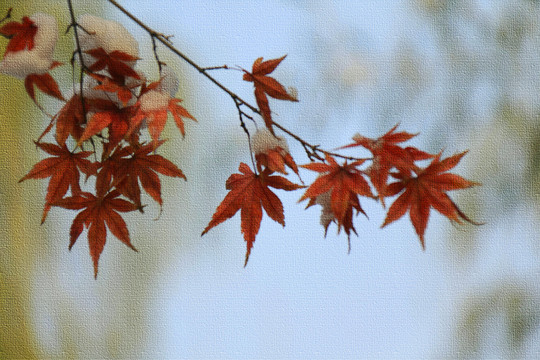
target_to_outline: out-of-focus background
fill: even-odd
[[[174,44],[202,66],[237,65],[249,69],[256,57],[274,58],[289,54],[274,74],[284,85],[298,88],[299,104],[270,100],[277,121],[314,143],[330,149],[349,143],[355,133],[377,138],[398,122],[404,131],[421,133],[410,144],[446,156],[469,148],[469,152],[455,171],[484,185],[452,195],[455,201],[474,219],[487,223],[482,226],[453,227],[440,215],[432,214],[426,234],[427,251],[423,252],[408,218],[380,230],[385,213],[376,202],[362,202],[371,219],[356,218],[360,237],[352,237],[352,252],[347,256],[347,240],[331,225],[327,238],[319,222],[319,208],[295,204],[301,193],[279,193],[285,205],[286,228],[264,219],[247,268],[243,269],[245,246],[237,217],[199,237],[226,191],[223,183],[241,161],[249,162],[246,138],[239,125],[236,109],[230,98],[163,48],[159,53],[181,76],[179,96],[200,122],[188,125],[185,141],[171,125],[165,133],[169,140],[163,147],[186,174],[189,182],[162,179],[165,203],[161,217],[157,206],[150,205],[144,215],[127,216],[136,254],[111,236],[101,257],[99,276],[95,281],[85,236],[68,252],[69,228],[75,212],[53,208],[45,224],[39,226],[46,181],[16,182],[44,155],[32,145],[48,122],[32,105],[19,80],[0,75],[0,358],[356,358],[497,358],[540,359],[540,5],[538,1],[450,0],[368,1],[279,1],[143,0],[121,2],[154,29],[173,36]],[[149,36],[104,1],[89,5],[75,0],[77,14],[88,12],[122,22],[139,41],[143,59],[138,66],[152,79],[158,79]],[[55,14],[63,30],[69,22],[65,4],[57,1],[1,1],[0,14],[13,6],[15,19],[41,11]],[[241,81],[240,72],[219,70],[212,74],[246,99],[252,99],[252,85]],[[68,64],[73,40],[69,35],[61,37],[56,59]],[[289,140],[290,150],[298,163],[307,163],[302,147]],[[55,70],[65,90],[71,86],[71,77]],[[314,174],[302,173],[308,183]]]

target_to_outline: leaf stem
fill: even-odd
[[[251,138],[249,131],[246,126],[244,121],[243,120],[243,116],[245,116],[252,120],[254,120],[253,119],[243,112],[241,108],[242,104],[239,99],[234,99],[235,104],[238,111],[240,123],[242,128],[246,134],[248,139],[248,143],[250,156],[253,168],[254,173],[257,174],[257,168],[255,164],[253,153],[252,149]]]

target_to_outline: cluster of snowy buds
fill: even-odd
[[[62,102],[61,110],[50,116],[50,122],[36,142],[37,146],[50,156],[36,164],[22,179],[49,179],[42,218],[42,223],[53,206],[77,211],[69,232],[71,248],[86,228],[96,277],[99,258],[104,248],[108,232],[133,249],[128,228],[121,214],[137,210],[143,213],[143,191],[161,207],[163,202],[159,175],[187,179],[177,166],[156,151],[164,142],[161,136],[168,119],[172,119],[184,138],[185,134],[184,119],[196,120],[176,96],[180,81],[173,72],[159,60],[154,45],[154,53],[160,69],[159,78],[151,83],[137,68],[139,57],[139,44],[123,26],[116,22],[89,15],[73,19],[70,27],[75,37],[75,51],[71,61],[72,71],[79,74],[79,81],[73,84],[72,94],[66,97],[49,71],[63,64],[54,60],[54,49],[59,36],[55,17],[42,13],[5,23],[9,14],[0,23],[0,34],[9,40],[0,67],[0,72],[22,79],[30,98],[43,110],[36,97],[35,89]],[[265,211],[271,219],[284,226],[284,210],[280,199],[270,188],[288,191],[306,189],[299,201],[309,200],[307,207],[321,205],[321,223],[326,233],[332,222],[347,234],[350,252],[350,235],[356,231],[353,221],[358,212],[366,215],[360,203],[361,198],[377,201],[386,209],[385,199],[397,196],[388,210],[383,227],[408,214],[423,247],[425,230],[432,208],[456,223],[472,222],[447,195],[448,191],[468,188],[478,184],[448,172],[458,164],[466,152],[442,159],[441,154],[430,154],[413,147],[402,147],[402,143],[416,135],[397,131],[397,125],[381,137],[373,139],[357,134],[353,138],[354,143],[339,148],[363,148],[371,153],[371,158],[349,157],[312,145],[274,121],[269,98],[298,102],[297,91],[293,87],[288,90],[270,75],[286,57],[263,61],[262,57],[255,59],[251,71],[242,69],[243,80],[253,83],[257,109],[227,89],[237,108],[241,125],[250,141],[252,167],[244,163],[239,164],[239,173],[232,174],[226,182],[227,193],[201,235],[240,212],[242,232],[247,245],[246,265]],[[276,128],[302,145],[311,162],[297,167],[284,136],[276,135]],[[306,185],[300,178],[299,170],[303,168],[319,173],[313,183]],[[258,115],[264,124],[251,137],[244,120],[258,121]],[[189,64],[226,90],[202,68],[189,60]],[[287,168],[294,172],[301,185],[286,179]],[[162,34],[144,29],[171,49],[172,43],[163,41]]]

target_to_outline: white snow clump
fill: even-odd
[[[273,135],[267,128],[263,128],[256,131],[252,138],[252,149],[255,154],[266,153],[270,150],[274,149],[277,147],[279,147],[285,151],[287,154],[289,151],[288,145],[284,137],[279,136],[277,137]]]
[[[77,21],[83,30],[78,32],[81,50],[85,51],[97,48],[102,48],[108,53],[115,51],[120,51],[125,53],[134,57],[138,57],[138,43],[133,36],[129,33],[125,27],[117,22],[86,14],[79,17]]]
[[[169,94],[167,93],[155,90],[150,90],[142,95],[139,99],[140,103],[140,110],[144,112],[149,112],[161,110],[168,108],[169,101],[171,98]]]

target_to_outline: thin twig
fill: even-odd
[[[208,71],[222,69],[232,69],[226,65],[221,65],[223,66],[219,66],[207,67],[203,68],[204,71]]]
[[[162,68],[165,63],[163,63],[160,59],[158,54],[157,49],[156,37],[151,34],[152,47],[154,55],[154,57],[157,63],[160,76],[161,77],[162,72]]]
[[[316,159],[324,161],[324,160],[318,153],[331,156],[353,161],[366,160],[370,160],[373,158],[364,158],[352,157],[343,155],[333,152],[321,149],[320,150],[320,145],[314,145],[307,142],[289,130],[280,125],[279,123],[273,122],[274,127],[275,126],[300,143],[301,143],[308,154],[308,156],[313,162],[312,157]]]
[[[247,116],[241,109],[242,104],[238,99],[234,99],[234,101],[238,111],[240,123],[242,128],[246,134],[248,139],[248,143],[251,160],[254,172],[257,174],[257,168],[255,165],[255,163],[252,149],[251,138],[249,131],[246,126],[244,121],[243,120],[243,116]],[[253,120],[252,118],[248,116],[251,120]]]
[[[11,18],[11,13],[13,9],[14,8],[9,8],[5,16],[1,19],[0,18],[0,23],[2,23],[6,20],[10,18]]]
[[[80,44],[78,29],[79,25],[76,20],[75,17],[72,2],[72,0],[67,0],[71,21],[71,23],[68,27],[66,33],[71,27],[73,30],[75,39],[76,47],[75,52],[78,54],[81,67],[79,77],[79,92],[84,121],[86,121],[87,114],[86,109],[83,92],[84,84],[84,69],[87,68],[84,62],[83,57],[82,50]],[[74,55],[72,58],[72,67],[74,70]]]

